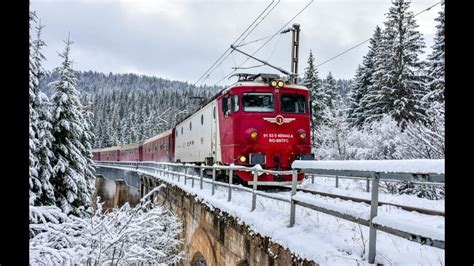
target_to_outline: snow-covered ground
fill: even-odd
[[[298,206],[296,208],[296,221],[294,227],[288,228],[289,221],[290,205],[287,203],[257,196],[257,208],[251,213],[251,193],[244,191],[232,191],[232,202],[227,201],[227,187],[216,187],[215,195],[211,196],[211,185],[204,182],[204,187],[201,191],[197,181],[193,189],[189,180],[186,186],[182,177],[178,183],[176,178],[171,180],[160,176],[160,177],[192,194],[212,208],[217,208],[228,213],[247,225],[256,232],[269,237],[275,242],[288,248],[298,256],[311,260],[323,265],[352,265],[367,264],[369,227],[364,226]],[[377,244],[376,263],[391,264],[428,264],[433,265],[444,264],[444,250],[419,244],[393,235],[377,231]],[[423,234],[444,240],[444,217],[438,216],[430,216],[417,213],[404,211],[392,206],[380,206],[379,211],[379,216],[382,223],[389,221],[397,221],[396,226],[406,229],[416,230],[416,226],[426,229]],[[300,200],[350,213],[364,218],[368,218],[370,206],[364,203],[358,203],[298,192],[296,197]],[[424,201],[418,198],[410,200],[405,198],[405,202]],[[337,189],[349,193],[360,193],[360,192]],[[289,195],[289,192],[281,192],[282,196]],[[419,204],[425,207],[430,204],[426,203]],[[387,200],[384,196],[390,196],[385,194],[381,199]],[[320,189],[324,185],[318,185]],[[410,228],[410,224],[415,226]]]

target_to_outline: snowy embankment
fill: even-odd
[[[438,174],[445,174],[445,159],[439,159],[434,160],[430,159],[414,159],[412,160],[344,160],[322,161],[306,161],[298,160],[293,162],[292,167],[298,169],[313,169],[336,170],[371,171],[369,172],[398,173],[410,173],[425,174],[429,173]]]
[[[288,203],[265,198],[257,196],[257,208],[251,213],[251,207],[252,193],[233,190],[231,203],[227,201],[227,187],[216,186],[215,194],[211,196],[211,185],[205,182],[202,191],[196,179],[194,189],[189,179],[186,186],[182,176],[179,183],[176,178],[172,179],[153,174],[149,171],[137,170],[158,177],[173,185],[177,186],[196,197],[212,209],[217,208],[235,217],[238,221],[247,225],[254,231],[289,249],[296,255],[316,262],[323,265],[357,265],[361,263],[366,263],[368,250],[368,227],[364,226],[298,206],[296,208],[296,222],[293,228],[288,228],[290,208]],[[399,263],[438,264],[444,261],[444,250],[418,244],[380,231],[377,237],[377,251],[376,262],[387,264]],[[370,206],[368,204],[345,201],[298,192],[295,197],[303,201],[348,213],[366,219],[368,218]],[[429,216],[416,213],[410,213],[391,206],[383,206],[378,208],[380,216],[390,220],[405,219],[409,222],[430,228],[434,227],[440,231],[444,228],[444,218],[437,216]],[[289,198],[289,191],[280,194]]]

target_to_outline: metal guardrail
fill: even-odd
[[[301,171],[305,173],[305,178],[311,178],[311,183],[314,184],[314,180],[315,176],[319,176],[333,178],[335,179],[335,187],[338,188],[339,186],[339,180],[344,179],[360,180],[366,182],[366,192],[370,192],[370,183],[371,177],[367,176],[367,172],[363,172],[351,171],[351,175],[343,175],[349,172],[345,170],[339,170],[311,171],[304,171],[309,169],[305,169]],[[380,181],[387,182],[391,182],[398,183],[408,181],[412,184],[425,185],[430,185],[444,187],[446,183],[442,182],[420,181],[415,180],[430,180],[433,175],[410,174],[404,173],[400,173],[398,176],[394,173],[381,173],[380,172],[381,176],[389,177],[391,178],[380,178]],[[436,174],[437,179],[441,179],[444,180],[444,175]]]
[[[445,176],[444,174],[432,173],[385,173],[379,172],[380,176],[380,181],[393,182],[398,182],[409,181],[414,184],[427,184],[440,186],[444,186]],[[368,171],[346,170],[314,169],[301,169],[301,172],[305,173],[306,176],[310,176],[314,179],[314,175],[322,176],[337,177],[341,179],[352,179],[367,180],[372,178],[372,173],[374,172]]]
[[[162,162],[102,162],[96,162],[96,166],[109,167],[116,167],[128,170],[134,170],[150,174],[159,174],[164,177],[173,179],[177,175],[177,181],[180,182],[180,177],[184,177],[184,184],[186,185],[189,178],[191,181],[191,186],[194,187],[194,180],[199,180],[200,184],[200,189],[203,189],[203,182],[210,183],[212,195],[215,195],[215,185],[228,187],[228,201],[231,201],[232,195],[232,189],[235,189],[252,193],[252,202],[251,211],[255,211],[257,195],[263,197],[285,202],[290,203],[290,213],[289,228],[295,225],[295,214],[297,205],[363,225],[369,226],[369,251],[368,262],[373,264],[375,260],[376,242],[376,234],[377,230],[401,237],[422,244],[444,249],[446,242],[425,236],[404,231],[384,225],[373,222],[373,218],[377,217],[380,173],[376,172],[371,172],[371,177],[362,177],[372,184],[370,210],[370,216],[369,220],[343,213],[338,210],[329,209],[299,200],[293,199],[297,192],[297,173],[301,171],[296,169],[289,171],[275,171],[263,169],[258,165],[253,167],[235,166],[234,165],[228,166],[217,165],[211,166]],[[259,173],[266,173],[292,175],[292,185],[290,198],[281,195],[263,192],[257,190],[257,182]],[[251,189],[246,187],[232,184],[233,178],[233,172],[237,170],[252,172],[254,182]],[[227,183],[216,181],[216,170],[229,170],[229,182]],[[205,169],[212,170],[212,180],[205,179],[203,173]],[[188,170],[193,168],[200,169],[200,173],[199,177],[188,173]],[[337,176],[342,175],[341,171],[329,171],[325,170],[326,174],[330,173]],[[355,174],[360,177],[357,173],[359,171],[351,171],[351,175]],[[176,168],[180,168],[185,171],[176,171]],[[167,182],[167,180],[159,178],[163,181]],[[320,173],[317,169],[313,169]],[[344,173],[348,173],[345,169]]]

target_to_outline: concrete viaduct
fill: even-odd
[[[166,188],[162,189],[154,195],[153,200],[163,205],[177,215],[183,224],[183,231],[180,237],[183,241],[180,247],[186,257],[178,264],[183,265],[242,265],[316,265],[316,263],[297,257],[289,250],[272,241],[267,237],[254,232],[244,224],[239,224],[235,218],[216,208],[210,208],[192,195],[175,186],[167,184]],[[103,167],[98,167],[96,171],[96,191],[95,196],[99,196],[105,201],[104,208],[113,208],[128,202],[133,206],[138,203],[140,198],[162,182],[151,176],[130,171]]]

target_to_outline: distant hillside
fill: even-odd
[[[184,117],[195,110],[203,100],[210,98],[224,88],[220,86],[194,86],[186,82],[175,81],[149,76],[133,74],[108,74],[92,71],[76,72],[77,83],[76,88],[81,92],[83,103],[88,106],[94,115],[92,119],[95,137],[94,148],[128,144],[140,141],[160,133],[172,127]],[[40,80],[40,86],[48,95],[52,95],[53,89],[49,84],[59,78],[58,73],[54,72]],[[337,80],[337,89],[345,97],[350,89],[351,80]]]
[[[174,126],[178,121],[198,107],[201,100],[211,97],[223,88],[218,86],[209,87],[205,86],[196,87],[185,82],[167,80],[161,78],[132,74],[107,74],[90,71],[82,72],[76,72],[77,83],[76,88],[81,92],[83,103],[89,103],[90,109],[94,115],[92,119],[95,137],[94,147],[102,147],[132,143],[148,138]],[[40,86],[48,95],[52,95],[54,89],[47,85],[58,79],[58,73],[54,72],[40,80]]]

